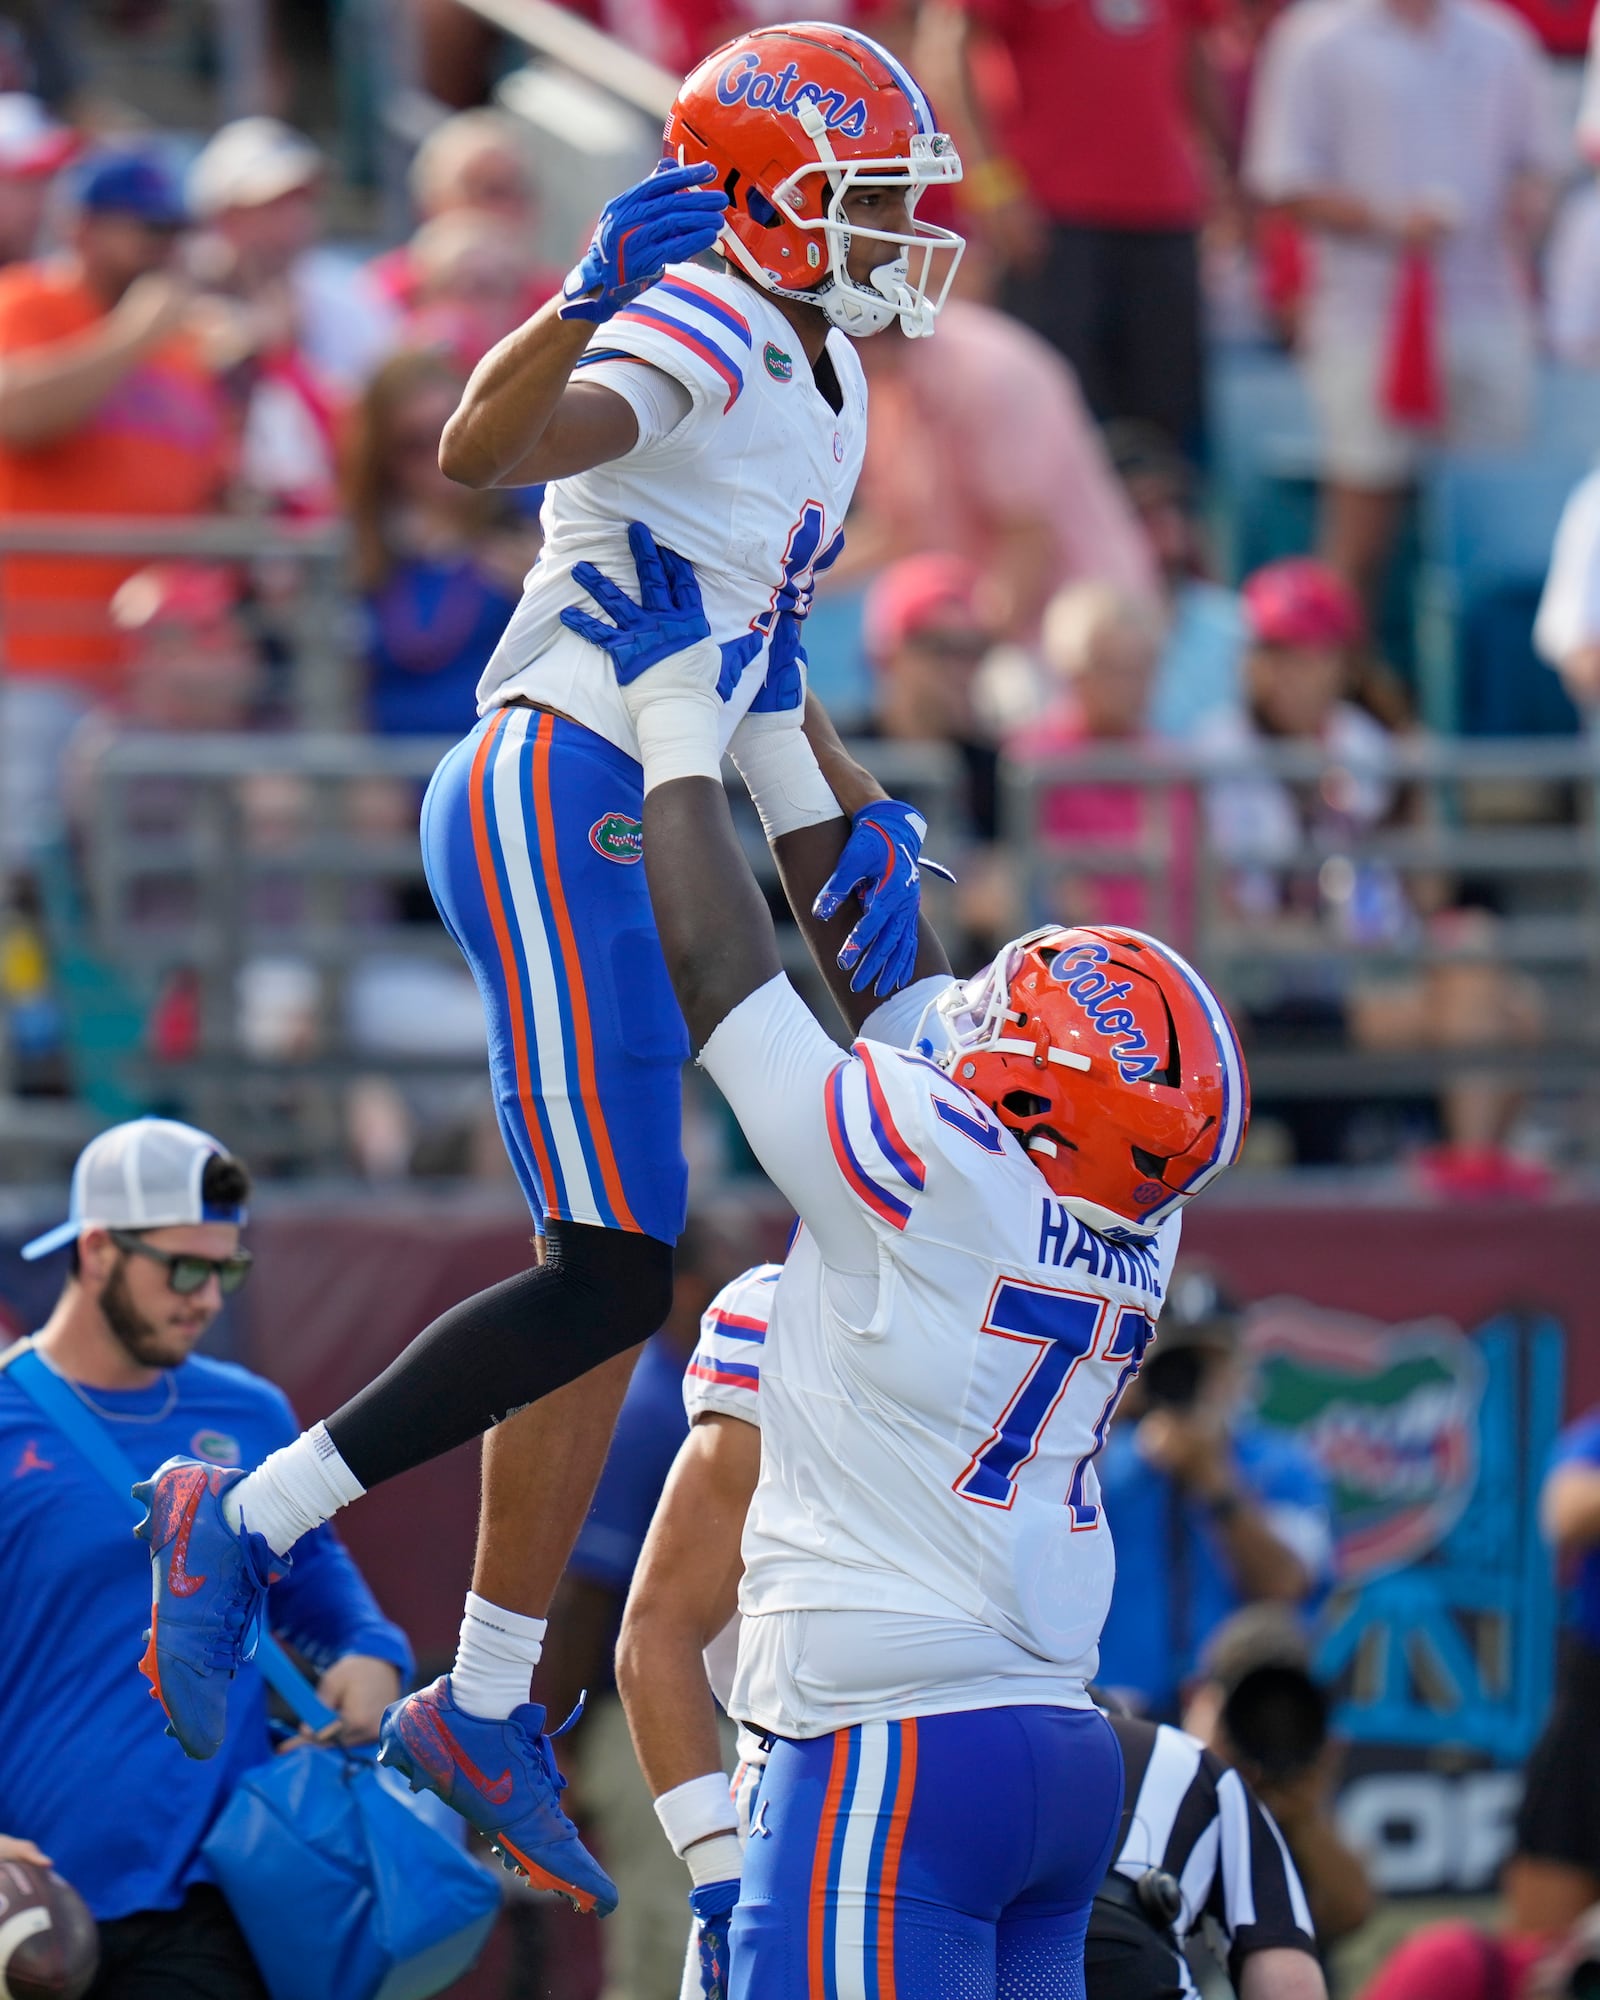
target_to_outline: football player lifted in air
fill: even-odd
[[[771,1739],[728,1942],[733,2000],[812,2000],[827,1993],[1063,2000],[1081,1995],[1083,1934],[1119,1821],[1122,1764],[1113,1733],[1086,1696],[1115,1568],[1094,1462],[1159,1314],[1185,1205],[1239,1157],[1248,1121],[1248,1081],[1232,1025],[1207,983],[1156,938],[1121,928],[1044,929],[1014,941],[968,983],[930,976],[887,1004],[847,1055],[828,1038],[783,974],[770,916],[742,854],[719,777],[717,659],[692,568],[637,524],[631,534],[642,603],[589,568],[577,572],[614,622],[568,610],[567,622],[610,649],[644,749],[644,863],[665,960],[699,1056],[803,1226],[773,1292],[759,1366],[762,1464],[745,1534],[733,1717]],[[738,1862],[726,1792],[691,1719],[679,1742],[671,1714],[645,1755],[678,1851],[717,1841],[695,1891],[703,1921],[727,1909]],[[916,1002],[927,1011],[912,1048],[894,1047]],[[940,968],[926,926],[919,971]],[[634,1686],[630,1719],[652,1727]]]
[[[488,1431],[478,1554],[453,1672],[390,1713],[383,1757],[456,1807],[535,1882],[604,1914],[616,1893],[564,1817],[543,1711],[528,1700],[551,1594],[588,1506],[637,1346],[665,1318],[686,1197],[679,1096],[687,1040],[656,937],[640,861],[641,760],[674,747],[641,741],[607,658],[561,621],[585,597],[573,571],[584,560],[624,570],[628,522],[645,513],[700,565],[717,656],[715,736],[743,772],[808,935],[835,987],[903,985],[915,950],[921,820],[833,750],[825,773],[808,743],[802,625],[817,573],[836,558],[864,447],[866,392],[852,342],[898,323],[908,335],[929,334],[963,245],[914,213],[925,188],[959,178],[960,164],[914,80],[891,54],[852,29],[811,24],[763,29],[733,41],[687,78],[670,113],[661,168],[610,203],[563,292],[483,359],[442,437],[443,469],[474,488],[548,482],[542,554],[479,687],[480,721],[438,768],[422,810],[426,868],[435,901],[481,986],[501,1131],[544,1240],[535,1266],[445,1312],[369,1388],[246,1477],[190,1460],[170,1460],[149,1483],[154,1608],[143,1668],[187,1752],[212,1755],[225,1733],[227,1684],[250,1640],[264,1588],[302,1535],[372,1486]],[[719,269],[688,261],[715,247]]]

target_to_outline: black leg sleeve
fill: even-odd
[[[645,1340],[665,1321],[672,1301],[672,1247],[648,1235],[564,1222],[547,1225],[545,1262],[453,1306],[418,1335],[386,1371],[326,1421],[331,1439],[356,1478],[368,1489],[480,1435],[511,1414]]]

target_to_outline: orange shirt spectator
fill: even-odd
[[[164,270],[183,214],[176,188],[153,158],[122,151],[93,162],[80,189],[70,253],[60,261],[19,265],[0,275],[0,516],[41,514],[169,516],[203,512],[221,497],[228,459],[225,404],[185,326],[188,294]],[[125,651],[109,617],[110,598],[139,564],[137,557],[9,556],[0,572],[0,645],[9,677],[53,679],[101,694],[115,692]]]

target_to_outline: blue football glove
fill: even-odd
[[[572,606],[561,610],[562,623],[611,655],[618,681],[625,687],[657,663],[708,638],[710,630],[693,566],[669,546],[658,544],[646,524],[635,522],[629,525],[628,538],[637,573],[639,594],[637,602],[593,564],[586,561],[574,564],[573,577],[612,619],[611,625]]]
[[[850,976],[851,991],[860,992],[870,986],[881,999],[911,982],[917,953],[921,869],[925,868],[953,882],[953,873],[939,864],[921,860],[921,846],[927,830],[924,818],[906,802],[886,799],[864,807],[853,816],[852,832],[836,868],[814,902],[813,915],[826,922],[852,894],[859,896],[864,912],[839,951],[837,962]]]
[[[711,248],[720,231],[728,204],[722,188],[708,185],[717,170],[708,163],[679,167],[663,160],[648,178],[623,192],[606,204],[585,256],[565,277],[560,317],[598,322],[606,321],[659,278],[666,264],[691,259]]]
[[[726,2000],[729,1982],[729,1921],[740,1894],[740,1880],[735,1878],[702,1885],[692,1890],[688,1899],[695,1918],[695,1942],[699,1955],[702,2000]]]

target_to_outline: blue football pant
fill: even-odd
[[[1121,1808],[1122,1760],[1114,1734],[1098,1711],[1015,1706],[864,1725],[811,1741],[777,1741],[762,1782],[747,1849],[741,1899],[731,1925],[731,2000],[1083,2000],[1083,1945],[1094,1893],[1111,1858]]]
[[[554,715],[513,704],[491,712],[441,761],[421,810],[426,877],[441,916],[466,958],[484,1002],[496,1110],[507,1152],[535,1215],[676,1241],[684,1224],[688,1175],[681,1149],[681,1071],[690,1049],[657,938],[642,861],[642,774],[638,763],[590,730]]]

